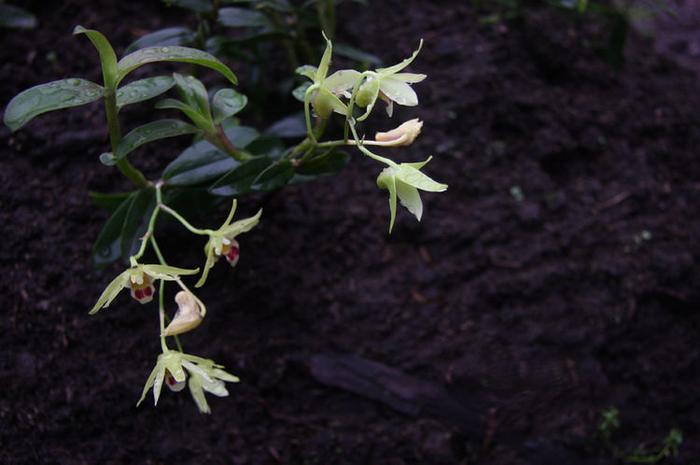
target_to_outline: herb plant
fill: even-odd
[[[229,395],[225,385],[239,380],[213,361],[184,352],[179,336],[198,327],[206,314],[206,306],[184,281],[199,274],[195,287],[204,286],[210,269],[223,257],[234,267],[240,258],[240,236],[252,230],[260,222],[262,211],[248,218],[234,220],[238,197],[250,193],[276,190],[286,185],[338,173],[350,157],[339,149],[347,146],[380,163],[377,186],[388,191],[390,212],[389,231],[394,227],[398,199],[419,221],[424,210],[419,191],[440,192],[448,188],[422,172],[430,157],[419,163],[399,163],[374,151],[378,148],[407,146],[415,140],[423,127],[419,119],[410,120],[369,140],[360,135],[358,124],[373,111],[378,100],[385,101],[390,116],[394,105],[416,106],[419,100],[411,85],[421,82],[427,76],[404,72],[421,50],[395,66],[362,72],[350,69],[329,73],[333,45],[329,39],[318,67],[302,66],[296,71],[310,81],[295,92],[304,103],[305,138],[289,148],[283,141],[284,130],[278,128],[262,134],[250,127],[242,126],[236,116],[247,104],[247,98],[228,86],[211,93],[198,78],[177,73],[141,79],[122,85],[128,75],[141,66],[156,62],[180,62],[213,69],[235,86],[237,78],[227,66],[208,52],[176,45],[144,47],[118,59],[107,38],[98,31],[77,27],[73,33],[87,36],[99,53],[103,80],[100,84],[76,77],[34,86],[18,95],[8,104],[3,121],[14,132],[42,113],[102,100],[112,149],[100,156],[101,163],[117,168],[135,186],[131,192],[112,194],[92,194],[93,199],[113,212],[95,242],[93,260],[99,266],[121,259],[128,265],[107,286],[91,310],[92,315],[109,306],[122,290],[127,289],[134,300],[144,305],[158,296],[159,333],[161,352],[145,385],[139,404],[151,389],[156,404],[164,384],[176,392],[187,386],[201,413],[210,411],[204,392],[219,396]],[[171,217],[205,244],[203,266],[194,270],[169,265],[157,242],[157,226],[163,214]],[[169,164],[158,179],[150,180],[128,159],[136,149],[150,143],[178,135],[193,135],[196,141]],[[204,189],[213,201],[231,199],[230,213],[217,229],[195,227],[176,204],[178,199],[195,197]],[[160,119],[135,128],[123,136],[119,113],[123,107],[157,97],[173,89],[177,95],[156,102],[156,109],[178,110],[188,120]],[[344,127],[342,139],[325,139],[327,123],[335,113]],[[172,317],[166,312],[165,289],[168,282],[180,289],[174,297],[177,308]]]

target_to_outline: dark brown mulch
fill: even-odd
[[[399,157],[416,161],[434,153],[428,173],[451,186],[445,194],[424,196],[427,214],[420,224],[401,211],[393,236],[386,236],[388,211],[385,193],[376,190],[377,165],[357,156],[342,176],[288,188],[276,196],[242,200],[243,214],[264,203],[264,222],[242,240],[242,259],[234,272],[219,265],[201,295],[210,309],[204,325],[184,342],[188,351],[215,359],[243,378],[227,399],[211,399],[213,415],[200,416],[188,396],[165,393],[157,407],[133,408],[159,349],[154,307],[138,307],[122,295],[108,310],[88,318],[87,311],[119,266],[96,272],[90,264],[91,245],[108,213],[92,207],[87,190],[121,190],[128,186],[96,160],[105,147],[100,109],[92,106],[40,118],[15,135],[1,128],[0,205],[3,324],[0,334],[0,463],[62,463],[442,464],[611,463],[615,460],[594,436],[601,409],[616,405],[623,425],[613,440],[623,450],[662,439],[673,426],[685,432],[679,464],[700,457],[700,351],[700,275],[698,268],[700,225],[699,100],[697,76],[653,54],[649,44],[635,39],[624,66],[617,71],[603,63],[587,44],[587,28],[573,29],[545,13],[518,25],[484,26],[465,2],[390,1],[364,7],[346,1],[339,13],[341,38],[393,61],[408,55],[422,36],[427,44],[413,69],[428,72],[429,80],[417,86],[422,105],[395,116],[425,119],[424,135]],[[51,8],[32,3],[43,27],[25,33],[1,31],[0,103],[32,84],[69,76],[99,77],[95,55],[85,40],[69,35],[75,23],[99,28],[122,48],[144,31],[180,23],[183,16],[156,3],[70,1]],[[166,227],[162,235],[167,255],[180,266],[199,266],[201,248],[175,227]],[[174,143],[133,156],[153,176],[182,146]]]

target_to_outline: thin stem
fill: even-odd
[[[351,130],[355,140],[357,148],[364,154],[373,159],[381,162],[386,164],[391,167],[398,166],[395,162],[389,159],[375,154],[366,148],[363,143],[358,136],[356,131],[354,122],[350,120],[349,124],[350,130]]]
[[[106,89],[105,94],[104,102],[112,152],[116,153],[117,148],[121,139],[121,130],[118,115],[118,108],[116,102],[116,92],[112,89]],[[115,164],[121,173],[139,187],[148,187],[150,184],[141,171],[134,167],[126,158],[123,158]]]
[[[214,132],[207,134],[207,140],[211,143],[219,148],[235,159],[242,162],[246,161],[252,158],[250,155],[236,148],[226,134],[221,125],[216,125]]]
[[[168,213],[176,219],[187,229],[194,234],[201,235],[209,235],[214,231],[207,229],[200,229],[193,226],[183,217],[177,212],[171,208],[164,204],[158,203],[158,208]]]
[[[160,339],[161,349],[163,353],[167,352],[169,349],[167,345],[166,338],[163,334],[165,327],[164,293],[165,282],[161,280],[159,288],[159,315],[160,335]]]
[[[317,144],[318,142],[315,136],[311,123],[310,107],[310,103],[311,93],[318,88],[318,84],[313,84],[306,90],[304,98],[304,103],[305,117],[307,132],[309,139],[314,143],[312,144]]]
[[[346,119],[344,127],[344,140],[347,141],[349,137],[349,125],[350,125],[354,109],[356,97],[360,87],[366,76],[366,72],[364,72],[356,81],[353,86],[352,92],[347,106]]]
[[[164,307],[163,290],[166,283],[161,279],[159,298],[159,310],[161,342],[161,347],[165,346],[165,350],[167,350],[167,345],[165,341],[166,337],[161,335],[164,331],[164,320],[167,319],[169,323],[170,321],[169,317],[165,314]],[[150,239],[151,244],[161,265],[167,266],[167,262],[165,260],[155,239],[152,235]],[[184,353],[179,337],[175,334],[174,338],[179,351]],[[182,283],[178,280],[178,281],[182,287]]]

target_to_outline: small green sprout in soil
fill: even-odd
[[[678,458],[680,447],[683,441],[683,437],[682,432],[674,427],[656,448],[645,445],[640,445],[630,453],[624,452],[621,448],[617,446],[613,440],[613,436],[621,427],[621,422],[619,416],[619,410],[614,407],[609,407],[601,412],[601,417],[596,430],[597,436],[607,449],[616,457],[627,463],[646,464],[655,464],[660,463],[669,458]]]
[[[378,133],[371,140],[360,133],[359,123],[371,114],[380,100],[386,103],[387,116],[393,115],[394,105],[418,106],[418,98],[413,86],[424,80],[427,75],[404,72],[419,54],[423,41],[410,57],[391,67],[361,71],[345,69],[330,73],[333,44],[325,38],[325,50],[318,66],[302,65],[296,72],[310,80],[294,92],[303,103],[304,117],[300,122],[305,137],[297,145],[287,146],[281,137],[241,125],[236,115],[248,105],[246,96],[227,86],[210,93],[200,79],[185,74],[158,75],[122,84],[135,69],[155,62],[179,62],[214,70],[235,86],[238,79],[225,63],[205,51],[178,45],[162,45],[140,48],[119,59],[104,34],[78,26],[73,33],[86,36],[97,50],[102,70],[102,84],[79,78],[69,78],[35,86],[17,95],[7,106],[3,121],[14,132],[42,113],[102,101],[112,150],[99,156],[102,163],[115,168],[133,184],[133,191],[118,193],[90,193],[96,203],[113,211],[94,244],[93,259],[96,265],[106,265],[121,259],[126,266],[106,287],[90,311],[92,315],[108,307],[125,288],[139,304],[147,304],[157,297],[160,349],[153,371],[147,378],[139,405],[151,390],[156,405],[164,384],[175,393],[187,387],[200,412],[211,412],[204,393],[221,397],[229,395],[226,384],[240,381],[214,361],[185,352],[180,337],[201,325],[208,308],[185,281],[197,275],[196,288],[205,285],[210,270],[222,257],[234,268],[242,254],[241,236],[253,230],[261,220],[262,210],[247,218],[235,218],[239,197],[252,193],[278,190],[290,183],[302,182],[338,173],[351,157],[340,148],[349,148],[379,163],[375,179],[378,187],[389,192],[389,233],[394,228],[398,201],[420,221],[424,212],[420,192],[443,192],[448,186],[432,179],[422,171],[432,157],[419,162],[399,163],[375,150],[410,146],[420,134],[424,123],[415,118]],[[193,236],[193,242],[205,245],[201,268],[182,268],[169,264],[158,243],[158,223],[164,214],[174,219]],[[194,143],[172,161],[158,179],[150,180],[129,159],[140,147],[180,135],[194,136]],[[154,108],[176,110],[187,119],[158,119],[123,133],[120,112],[125,106],[156,98],[172,90],[177,94],[158,101]],[[195,194],[204,190],[210,194],[205,200],[215,206],[229,200],[230,212],[217,229],[194,226],[181,206],[183,198],[201,209],[203,200]],[[343,128],[342,139],[325,138],[328,121],[336,115]],[[168,285],[176,286],[175,312],[166,312],[165,290]]]

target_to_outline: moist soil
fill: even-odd
[[[631,35],[623,65],[614,69],[595,50],[604,31],[596,22],[575,23],[545,10],[533,10],[523,21],[489,26],[467,2],[389,1],[366,6],[345,1],[339,9],[339,39],[395,62],[410,54],[421,36],[426,45],[411,69],[430,76],[417,86],[421,107],[401,110],[393,121],[419,117],[426,122],[420,139],[395,157],[413,162],[434,154],[426,172],[450,186],[446,193],[423,195],[427,210],[420,224],[402,210],[390,236],[386,193],[376,189],[377,164],[356,155],[341,175],[287,188],[278,194],[241,199],[242,215],[264,206],[263,222],[241,240],[241,259],[235,270],[219,264],[199,295],[209,306],[203,326],[183,339],[187,351],[214,359],[242,378],[223,400],[210,396],[212,415],[200,415],[187,393],[165,392],[158,405],[134,406],[159,351],[155,305],[140,307],[123,294],[107,309],[90,318],[86,312],[122,265],[96,270],[90,263],[91,246],[109,213],[91,204],[87,191],[117,192],[130,186],[97,158],[107,147],[101,108],[92,105],[40,117],[16,134],[0,129],[0,192],[2,329],[0,333],[0,462],[10,464],[210,463],[215,464],[610,464],[641,446],[655,449],[673,427],[682,430],[684,439],[676,463],[692,463],[700,457],[700,269],[699,77],[656,51],[650,41]],[[29,31],[1,31],[0,100],[4,106],[15,93],[35,84],[72,76],[100,80],[96,57],[86,40],[69,34],[76,23],[102,30],[122,53],[124,46],[149,30],[186,23],[188,15],[155,2],[66,1],[52,6],[29,2],[42,27]],[[201,244],[170,223],[159,234],[168,260],[180,266],[201,266]],[[181,140],[135,152],[132,158],[151,178],[187,144]],[[619,408],[620,426],[607,444],[597,432],[603,409]],[[149,104],[124,113],[132,124],[151,118]],[[224,208],[196,221],[213,228],[225,216]]]

